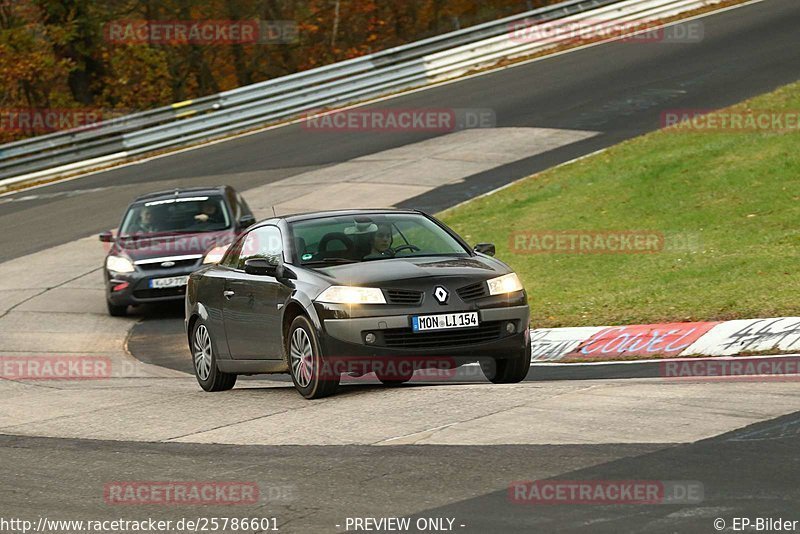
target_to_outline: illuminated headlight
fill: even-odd
[[[514,272],[506,275],[492,279],[487,281],[490,295],[500,295],[520,291],[524,289],[518,277]]]
[[[111,255],[107,258],[106,262],[106,266],[109,271],[120,273],[130,273],[135,271],[133,263],[128,259],[124,257]]]
[[[336,304],[385,304],[386,302],[383,294],[381,290],[377,288],[351,287],[345,286],[332,286],[324,291],[316,300],[320,302]]]
[[[203,264],[216,264],[220,262],[227,251],[230,245],[225,245],[223,246],[217,247],[208,252],[204,258]]]

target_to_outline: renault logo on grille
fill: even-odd
[[[449,293],[445,288],[441,286],[437,286],[434,291],[433,295],[439,303],[443,305],[447,303],[449,297]]]

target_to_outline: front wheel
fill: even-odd
[[[217,366],[214,345],[209,329],[202,321],[198,320],[193,327],[192,344],[193,366],[197,380],[204,391],[211,392],[227,391],[233,388],[237,379],[237,375],[220,371]]]
[[[524,380],[527,376],[530,368],[531,360],[531,355],[530,346],[519,355],[506,359],[500,359],[481,363],[481,367],[484,374],[488,380],[495,384],[505,384],[518,383]]]
[[[332,395],[337,391],[341,376],[336,370],[329,365],[323,357],[316,331],[309,319],[301,315],[294,319],[289,329],[288,336],[285,341],[291,372],[292,380],[298,392],[307,399],[318,399]]]
[[[109,315],[113,317],[122,317],[127,316],[127,311],[128,305],[115,305],[111,303],[111,302],[107,300],[107,307]]]

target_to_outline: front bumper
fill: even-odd
[[[199,263],[188,267],[165,269],[159,269],[143,271],[138,269],[132,273],[118,273],[105,271],[105,278],[107,298],[110,303],[117,306],[126,305],[138,305],[142,304],[185,300],[186,285],[180,287],[163,289],[150,289],[149,282],[154,279],[188,276],[203,266]],[[113,291],[114,287],[123,283],[128,283],[127,287],[118,291]]]
[[[433,356],[452,359],[458,364],[486,359],[505,359],[519,356],[526,351],[530,340],[529,329],[529,309],[527,305],[506,307],[478,309],[480,327],[453,330],[413,333],[411,326],[412,316],[420,313],[398,315],[324,320],[321,341],[326,357],[359,358],[426,357]],[[368,343],[366,339],[368,334],[374,335],[374,343]],[[513,332],[509,332],[508,324],[513,325]]]

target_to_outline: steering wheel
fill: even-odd
[[[333,241],[338,241],[345,245],[346,251],[348,256],[352,256],[354,251],[354,242],[347,236],[343,233],[336,232],[327,234],[320,240],[318,252],[324,259],[326,253],[328,252],[327,248],[329,243]]]
[[[402,250],[406,250],[406,249],[414,252],[418,252],[422,250],[418,247],[414,245],[406,244],[408,245],[402,245],[393,249],[393,250],[395,254],[398,252]]]

